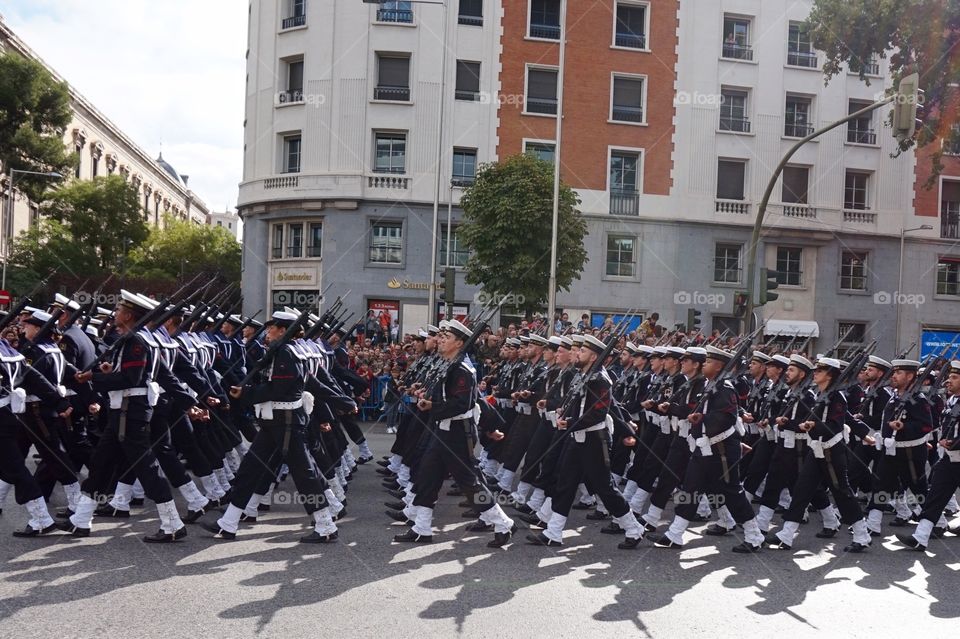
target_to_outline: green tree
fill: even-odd
[[[176,219],[169,215],[164,215],[163,224],[150,230],[149,236],[143,244],[130,253],[128,271],[131,276],[161,279],[173,279],[199,272],[220,273],[221,279],[231,282],[240,281],[241,247],[232,234],[222,227],[213,227]]]
[[[468,283],[481,285],[487,294],[514,295],[523,302],[518,305],[527,315],[547,304],[550,267],[554,172],[553,164],[526,154],[520,154],[496,163],[483,165],[478,172],[475,184],[466,190],[461,200],[465,220],[458,232],[471,254],[466,266],[466,279]],[[561,183],[560,194],[557,276],[558,290],[568,290],[574,280],[578,279],[587,260],[587,253],[582,244],[588,227],[577,208],[580,200],[568,185]]]
[[[65,82],[57,82],[41,63],[8,52],[0,55],[0,158],[5,174],[11,169],[45,172],[58,172],[66,176],[75,165],[78,158],[75,153],[68,153],[63,142],[63,132],[72,119],[68,87]],[[49,179],[27,175],[17,175],[16,185],[36,201],[50,184]]]
[[[41,209],[42,213],[62,225],[58,232],[66,232],[71,248],[79,247],[89,255],[89,259],[97,270],[105,271],[116,268],[125,253],[138,246],[147,238],[149,231],[142,214],[136,189],[117,176],[96,177],[90,181],[74,181],[48,194]],[[30,267],[34,261],[25,254],[26,261],[20,263]],[[65,265],[74,270],[72,263],[64,261]],[[83,262],[80,268],[87,268],[87,262]]]
[[[960,0],[815,0],[813,9],[806,23],[812,45],[826,54],[824,73],[827,80],[842,72],[845,64],[858,71],[865,81],[865,62],[888,59],[896,84],[900,78],[915,72],[919,73],[924,105],[918,116],[923,122],[913,139],[901,141],[900,150],[904,151],[915,145],[922,147],[939,138],[950,138],[952,124],[956,123],[957,95],[956,84],[960,79]],[[933,155],[934,175],[942,170],[941,151],[937,148]]]

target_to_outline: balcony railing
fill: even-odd
[[[306,25],[306,15],[300,15],[283,19],[282,24],[282,29],[289,29]]]
[[[637,123],[643,123],[643,111],[642,107],[614,106],[612,112],[612,120],[619,121]]]
[[[304,100],[302,89],[295,89],[297,90],[292,90],[280,92],[277,97],[278,104],[287,104],[302,103]]]
[[[410,91],[409,87],[378,86],[374,90],[374,99],[378,100],[393,101],[410,101]]]
[[[381,9],[377,11],[377,21],[381,22],[396,23],[413,23],[413,10],[385,9]]]
[[[843,221],[847,223],[862,224],[875,224],[877,219],[877,214],[866,210],[847,209],[843,211]]]
[[[941,218],[941,237],[945,239],[960,239],[960,212],[954,211],[943,211]]]
[[[715,211],[718,213],[722,213],[744,215],[750,214],[751,204],[741,200],[734,200],[717,198],[715,201]]]
[[[410,178],[390,175],[376,175],[368,177],[368,187],[374,188],[395,189],[407,189]]]
[[[874,145],[876,144],[876,134],[872,129],[852,127],[848,128],[847,143]]]
[[[557,111],[558,103],[557,99],[553,98],[536,98],[528,96],[526,102],[526,110],[530,113],[547,114],[556,115]]]
[[[535,38],[555,40],[559,40],[561,32],[561,29],[559,25],[536,24],[530,23],[529,34],[530,38]]]
[[[292,176],[285,176],[265,179],[263,183],[263,188],[266,190],[288,188],[296,188],[299,184],[299,176],[294,175]]]
[[[943,153],[949,155],[953,155],[955,156],[960,155],[960,137],[956,137],[944,141],[943,146]]]
[[[722,50],[722,57],[728,59],[752,61],[753,59],[753,53],[751,45],[724,43]]]
[[[627,189],[613,189],[610,194],[610,215],[635,216],[639,215],[639,191]]]
[[[878,62],[870,62],[863,65],[865,75],[880,76],[880,66]],[[859,66],[851,62],[849,70],[851,74],[859,74],[860,70]]]
[[[460,14],[458,17],[458,22],[460,25],[475,26],[483,26],[483,16],[478,16],[466,15]]]
[[[474,185],[476,181],[476,176],[453,176],[451,180],[451,186],[456,187],[469,187]]]
[[[817,216],[817,212],[815,208],[813,208],[806,204],[783,204],[782,214],[785,217],[807,219],[815,219]]]
[[[719,130],[744,133],[749,133],[751,130],[751,124],[749,120],[745,118],[738,118],[727,116],[721,116],[719,123]]]
[[[615,36],[615,42],[616,46],[629,48],[644,49],[646,48],[646,39],[644,34],[622,33],[618,32]]]
[[[455,90],[455,99],[463,101],[479,101],[480,97],[480,93],[478,91],[460,90]]]
[[[818,67],[817,54],[812,52],[788,51],[787,62],[788,65],[814,69]]]
[[[794,123],[786,122],[784,130],[784,135],[787,137],[803,138],[813,133],[814,129],[812,125],[801,123]]]

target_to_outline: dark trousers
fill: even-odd
[[[412,505],[433,508],[437,500],[443,483],[448,474],[452,476],[468,501],[470,501],[474,510],[482,512],[492,507],[495,503],[492,495],[485,485],[478,481],[473,455],[476,439],[472,422],[468,420],[453,421],[448,432],[431,426],[428,432],[430,437],[417,468],[414,484],[415,497]]]
[[[665,461],[656,486],[651,495],[650,504],[662,509],[666,506],[674,490],[679,487],[686,473],[691,454],[687,440],[681,439],[678,435],[674,435]]]
[[[128,470],[132,470],[132,477],[139,479],[146,496],[156,503],[165,503],[172,499],[170,485],[159,474],[157,461],[151,446],[150,424],[146,420],[127,415],[122,442],[119,433],[121,410],[110,409],[107,425],[88,463],[89,474],[81,486],[82,491],[99,501],[99,495],[113,493],[113,480],[116,475],[126,475]]]
[[[287,425],[285,421],[290,411],[276,410],[274,420],[262,420],[260,428],[248,452],[244,456],[235,478],[231,495],[231,504],[241,509],[245,508],[251,497],[261,487],[265,475],[272,481],[282,463],[286,463],[307,513],[312,514],[328,505],[324,493],[327,486],[323,476],[317,472],[307,450],[306,426],[293,423]]]
[[[538,413],[534,412],[532,415],[518,414],[506,440],[503,461],[504,468],[510,471],[516,471],[527,452],[528,447],[540,420]]]
[[[869,509],[881,509],[883,505],[892,503],[895,496],[899,494],[906,489],[910,489],[917,498],[922,500],[927,493],[927,479],[925,470],[927,455],[926,445],[921,445],[908,448],[896,448],[896,455],[891,456],[881,453],[877,460],[879,465],[877,471],[878,481],[870,501]]]
[[[786,448],[779,442],[773,451],[770,466],[760,505],[776,510],[779,504],[780,495],[784,487],[791,491],[798,477],[800,468],[807,451],[807,445],[806,440],[796,440],[796,448],[790,449]]]
[[[562,450],[557,469],[557,484],[551,507],[554,512],[563,516],[568,516],[580,482],[588,484],[612,516],[621,517],[629,511],[629,507],[620,493],[614,486],[610,476],[609,455],[609,437],[606,430],[586,432],[584,443],[579,443],[573,440],[573,434],[565,434],[570,439]]]
[[[741,486],[739,472],[741,456],[740,440],[735,435],[712,446],[712,455],[705,457],[698,454],[691,457],[687,466],[681,489],[675,496],[676,515],[690,521],[695,520],[701,496],[706,495],[712,506],[718,507],[726,505],[735,521],[740,524],[754,518],[754,512]]]
[[[864,517],[859,504],[854,496],[848,480],[848,459],[846,446],[842,441],[831,448],[824,451],[825,457],[821,459],[815,457],[811,449],[807,452],[792,492],[791,506],[784,516],[784,521],[802,522],[805,511],[818,491],[822,491],[825,485],[833,496],[843,524],[850,525]]]
[[[635,462],[628,474],[628,479],[633,480],[642,489],[648,492],[652,492],[655,483],[660,475],[669,451],[671,442],[674,434],[664,434],[660,431],[659,426],[653,425],[655,436],[641,465]]]
[[[0,479],[14,486],[16,503],[21,504],[42,497],[41,489],[34,477],[26,467],[23,453],[17,442],[19,435],[20,425],[17,417],[5,409],[0,409]]]
[[[952,462],[945,456],[934,465],[930,475],[929,488],[920,517],[936,524],[948,503],[960,485],[960,463]]]
[[[183,414],[170,425],[170,434],[174,448],[183,455],[191,471],[198,477],[203,477],[211,474],[214,466],[201,448],[192,423],[187,415]]]
[[[543,454],[539,472],[533,484],[537,488],[544,490],[545,495],[552,497],[556,494],[557,478],[557,470],[559,466],[559,461],[564,449],[567,445],[569,440],[566,432],[551,428],[551,440],[547,451]]]
[[[355,415],[350,414],[348,415],[344,415],[340,418],[340,422],[344,430],[351,440],[358,445],[365,441],[365,435],[357,422]]]
[[[60,437],[59,419],[43,418],[40,413],[38,404],[30,404],[27,408],[27,414],[22,417],[22,424],[29,443],[35,447],[41,459],[35,475],[39,484],[43,487],[47,485],[51,486],[57,482],[66,485],[78,481],[78,473],[69,456],[63,447]]]
[[[867,445],[858,441],[852,440],[848,447],[848,478],[852,489],[866,493],[871,492],[878,478],[871,469],[871,465],[877,457],[878,452],[874,446]]]
[[[518,481],[533,484],[540,473],[545,458],[549,453],[555,430],[547,419],[540,418],[528,445],[526,452],[526,460]]]
[[[494,461],[502,463],[504,460],[506,449],[506,445],[510,435],[511,430],[516,420],[518,413],[511,407],[504,409],[499,409],[504,422],[500,429],[504,433],[506,437],[499,441],[492,441],[487,445],[488,457]]]
[[[149,426],[152,451],[170,485],[174,487],[179,487],[187,484],[190,480],[182,463],[172,446],[167,411],[155,410]],[[121,476],[119,482],[126,484],[133,484],[136,478],[135,467],[127,463],[126,470]]]
[[[749,464],[740,464],[747,469],[743,476],[743,486],[746,492],[756,495],[763,480],[768,474],[774,451],[777,447],[775,442],[767,439],[763,434],[760,439],[755,443]]]

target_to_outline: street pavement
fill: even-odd
[[[341,523],[339,544],[315,546],[296,543],[310,529],[301,505],[277,504],[254,525],[242,527],[236,542],[216,542],[195,525],[183,542],[161,546],[144,544],[140,537],[159,528],[152,504],[122,523],[97,519],[91,538],[15,539],[10,533],[25,524],[26,512],[8,497],[0,522],[0,637],[194,637],[198,638],[247,637],[429,638],[436,637],[681,637],[739,635],[797,637],[819,631],[851,637],[886,637],[898,632],[954,631],[960,612],[960,536],[935,541],[927,554],[898,549],[892,535],[863,555],[844,555],[847,534],[827,542],[814,538],[816,523],[805,525],[791,553],[768,550],[751,557],[729,552],[738,539],[699,536],[694,527],[681,551],[660,549],[645,541],[634,551],[617,550],[619,538],[600,534],[601,523],[586,521],[582,510],[572,513],[563,549],[534,547],[523,543],[526,530],[507,549],[491,550],[485,544],[493,535],[467,533],[454,497],[443,496],[435,514],[435,543],[415,546],[391,543],[391,536],[405,529],[383,515],[386,496],[371,463],[359,468],[347,494],[349,516]],[[377,456],[388,451],[391,440],[381,425],[366,425]],[[50,510],[64,503],[59,491]],[[282,489],[294,491],[289,478]]]

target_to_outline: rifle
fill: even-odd
[[[304,310],[297,318],[287,329],[279,339],[270,343],[262,358],[257,362],[251,366],[245,377],[236,385],[241,388],[248,384],[263,370],[272,363],[273,360],[282,348],[293,339],[302,328],[309,315],[309,310]]]
[[[253,314],[249,316],[238,328],[236,332],[242,336],[242,332],[244,329],[252,324],[256,317],[260,315],[263,311],[263,309],[260,309]]]
[[[702,411],[706,402],[714,395],[719,387],[729,379],[735,376],[745,355],[749,351],[756,336],[761,333],[766,324],[762,324],[750,334],[742,338],[739,343],[736,350],[715,378],[707,383],[696,406],[690,413],[698,413]]]
[[[97,288],[91,296],[91,300],[83,312],[84,320],[80,328],[85,332],[94,313],[97,305],[97,301],[102,290],[114,277],[114,273],[111,273]],[[64,329],[70,328],[77,318],[72,318],[65,324]]]
[[[459,365],[479,338],[487,324],[499,310],[504,302],[503,299],[498,305],[489,307],[478,315],[475,327],[470,327],[471,333],[470,337],[466,339],[463,345],[452,360],[440,360],[435,372],[431,379],[429,374],[424,383],[425,395],[430,396],[437,383],[442,383],[446,376],[448,370]]]
[[[58,269],[52,268],[45,277],[38,281],[34,288],[24,296],[20,300],[17,305],[10,310],[3,318],[0,318],[0,331],[6,329],[23,311],[26,306],[30,305],[32,297],[36,295],[41,289],[45,287],[52,276],[56,273]]]
[[[824,353],[824,357],[832,357],[833,353],[838,350],[843,343],[852,332],[854,327],[850,326],[848,329],[829,350]]]
[[[916,340],[911,343],[911,345],[902,351],[895,359],[905,359],[913,350],[917,344]],[[953,341],[956,342],[956,336]]]
[[[212,335],[216,335],[220,330],[226,321],[230,318],[232,313],[242,304],[242,300],[239,299],[232,304],[222,313],[222,317],[219,318],[207,332]]]

